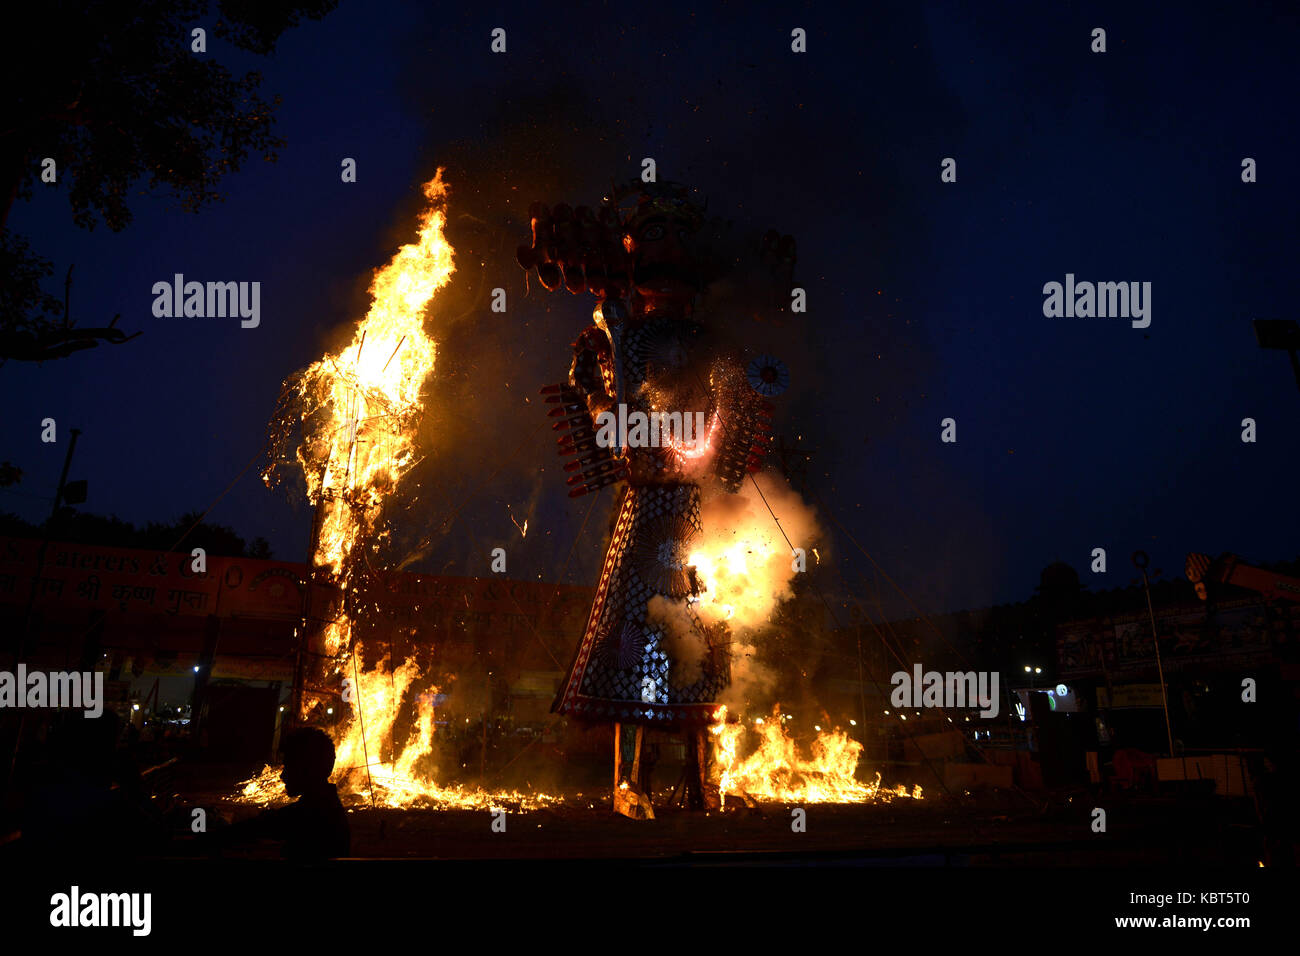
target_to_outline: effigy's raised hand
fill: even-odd
[[[627,285],[629,271],[626,252],[621,242],[621,228],[613,210],[602,206],[597,214],[588,206],[571,207],[562,203],[550,209],[542,202],[534,202],[529,209],[532,233],[531,244],[517,247],[517,262],[528,272],[535,270],[543,287],[551,292],[563,285],[572,294],[589,291],[601,298],[623,294]]]

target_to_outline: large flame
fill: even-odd
[[[762,481],[761,495],[755,482],[744,482],[735,494],[706,496],[701,506],[702,533],[692,541],[688,559],[704,592],[693,603],[696,612],[707,625],[727,621],[733,634],[763,628],[780,603],[792,597],[797,561],[805,561],[814,540],[821,536],[813,510],[776,474],[768,472],[755,481]],[[805,558],[800,558],[793,549],[804,549]]]
[[[344,691],[336,698],[320,693],[304,696],[301,716],[332,716],[331,701],[350,709],[335,726],[336,763],[333,779],[345,797],[361,797],[375,805],[491,806],[502,802],[533,806],[549,797],[486,793],[436,785],[430,763],[435,725],[432,701],[437,690],[421,685],[421,671],[413,659],[395,668],[362,669],[363,645],[353,631],[359,608],[358,588],[373,572],[368,556],[384,533],[378,525],[383,502],[419,458],[415,440],[423,410],[423,390],[433,371],[437,352],[435,342],[425,331],[425,310],[454,273],[454,251],[444,235],[447,190],[440,170],[422,189],[429,204],[418,220],[416,240],[401,247],[386,266],[377,270],[370,285],[371,305],[345,347],[322,358],[288,381],[275,423],[281,443],[298,427],[302,436],[294,454],[318,511],[312,566],[315,579],[333,585],[339,596],[330,608],[313,607],[313,618],[325,622],[315,642],[328,662],[312,671],[317,683]],[[285,798],[277,772],[269,767],[245,784],[240,799],[260,803]],[[393,739],[402,707],[419,707],[414,728],[406,741]],[[274,462],[264,477],[271,483],[279,463]]]
[[[893,790],[882,788],[880,773],[869,783],[863,783],[855,777],[863,745],[838,730],[820,732],[810,745],[808,756],[801,755],[794,740],[788,735],[779,707],[774,708],[771,717],[754,719],[751,730],[743,721],[726,721],[726,706],[719,708],[712,726],[714,773],[724,804],[728,793],[754,799],[798,803],[854,803],[889,800],[898,797],[922,798],[919,784],[909,793],[902,784]],[[746,756],[741,756],[742,743],[750,736],[758,736],[757,746]]]
[[[533,809],[556,801],[552,796],[511,791],[493,792],[456,786],[439,786],[433,778],[432,756],[437,687],[429,686],[415,697],[418,717],[405,742],[396,740],[395,726],[408,692],[421,683],[420,669],[412,660],[391,671],[381,668],[360,672],[354,712],[346,730],[336,742],[336,764],[332,779],[350,802],[389,808],[416,807],[490,809]],[[238,799],[244,802],[271,803],[288,799],[277,769],[268,766],[259,774],[244,783]]]
[[[373,531],[380,504],[416,460],[414,438],[423,408],[423,388],[435,365],[436,343],[425,333],[424,312],[436,292],[447,284],[454,271],[453,249],[444,237],[446,188],[439,172],[423,189],[431,205],[420,217],[417,241],[402,246],[387,266],[377,270],[370,286],[371,306],[347,347],[316,362],[300,378],[304,409],[304,439],[297,452],[311,499],[327,503],[313,559],[317,567],[331,567],[346,587],[349,572],[346,563],[355,544]],[[338,650],[348,634],[341,628],[329,636]]]
[[[776,675],[759,663],[756,652],[760,634],[782,602],[793,596],[793,581],[807,566],[807,554],[820,561],[813,543],[821,537],[814,512],[789,485],[770,472],[762,476],[763,491],[759,492],[758,481],[744,483],[735,494],[706,498],[701,507],[702,533],[693,541],[689,559],[702,592],[691,603],[705,625],[725,624],[731,643],[731,685],[727,699],[744,703],[748,698],[771,699]],[[712,728],[714,777],[724,800],[729,793],[746,799],[810,803],[856,803],[922,795],[919,786],[910,793],[902,786],[894,790],[883,789],[879,772],[870,784],[856,779],[862,744],[838,730],[819,731],[804,755],[787,732],[786,719],[777,706],[770,717],[747,721],[727,720],[727,706],[719,707]]]

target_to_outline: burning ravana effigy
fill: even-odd
[[[718,699],[733,683],[737,659],[750,674],[753,648],[745,643],[792,592],[788,533],[808,539],[816,526],[809,508],[776,481],[762,494],[752,476],[766,450],[770,408],[763,396],[777,394],[789,380],[782,363],[761,355],[743,368],[721,317],[697,309],[701,294],[733,264],[718,241],[727,226],[711,219],[676,185],[633,184],[615,191],[598,210],[532,207],[533,244],[520,249],[518,260],[549,288],[596,294],[595,323],[578,335],[568,381],[546,389],[574,497],[622,482],[622,495],[589,620],[553,709],[582,720],[615,724],[615,810],[634,817],[654,814],[640,757],[646,727],[682,732],[689,746],[684,795],[693,807],[718,806],[729,792],[759,799],[853,802],[893,795],[854,779],[861,744],[836,731],[819,733],[809,758],[798,754],[779,717],[752,720],[759,746],[742,757],[743,722],[726,720]],[[440,783],[433,758],[437,688],[416,662],[367,651],[364,628],[389,577],[378,561],[384,503],[426,451],[415,443],[437,357],[435,297],[454,273],[453,249],[445,237],[447,190],[440,172],[423,187],[428,204],[410,241],[372,276],[370,307],[345,344],[286,380],[271,426],[271,462],[263,477],[273,486],[285,472],[302,474],[315,511],[311,550],[311,589],[294,680],[293,720],[329,727],[337,752],[333,779],[348,802],[393,807],[536,807],[558,799],[544,793],[489,792]],[[791,239],[770,231],[760,243],[761,274],[788,287],[795,250]],[[276,771],[269,766],[244,785],[238,800],[262,803],[286,798]],[[782,512],[781,529],[768,502]]]
[[[728,622],[708,622],[696,609],[704,587],[691,555],[702,532],[701,506],[708,498],[735,493],[748,472],[757,470],[768,445],[771,407],[747,379],[736,342],[729,340],[726,317],[697,310],[697,299],[728,265],[718,253],[720,220],[707,221],[704,211],[681,185],[635,182],[614,191],[599,208],[534,205],[531,210],[532,243],[518,250],[519,265],[536,272],[543,287],[596,295],[593,323],[576,338],[567,382],[546,389],[574,497],[620,481],[623,488],[587,625],[552,710],[584,720],[613,722],[615,740],[614,807],[632,818],[654,815],[642,774],[642,744],[647,726],[686,734],[688,806],[719,806],[719,791],[707,772],[707,728],[716,718],[719,698],[730,681]],[[794,263],[794,240],[769,232],[764,252],[788,277]],[[763,368],[759,381],[773,381],[772,369]]]

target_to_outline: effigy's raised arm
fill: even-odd
[[[601,299],[627,295],[630,272],[627,253],[622,240],[622,228],[615,209],[603,204],[597,212],[582,204],[575,208],[563,203],[551,208],[539,201],[530,205],[531,244],[517,247],[517,262],[527,273],[535,271],[542,286],[550,292],[562,286],[574,294],[589,291]]]

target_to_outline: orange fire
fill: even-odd
[[[770,472],[742,485],[735,494],[706,498],[701,507],[702,532],[693,541],[689,558],[703,591],[690,602],[705,625],[725,624],[730,636],[732,682],[730,700],[771,699],[773,674],[758,662],[755,645],[781,603],[793,596],[793,580],[805,569],[807,553],[821,561],[814,543],[822,536],[814,512],[789,485]],[[882,788],[879,774],[868,784],[856,779],[862,744],[838,730],[819,731],[804,755],[786,731],[787,720],[776,707],[771,717],[728,723],[726,706],[721,706],[712,727],[714,777],[724,800],[729,793],[746,799],[809,803],[854,803],[922,796],[919,785],[910,793],[903,786],[893,790]]]
[[[511,791],[493,792],[456,786],[439,786],[433,778],[432,754],[437,688],[431,686],[416,696],[417,718],[409,737],[399,744],[393,729],[404,701],[421,679],[420,670],[412,660],[391,671],[381,668],[361,672],[352,717],[345,731],[336,738],[336,761],[333,779],[348,802],[390,808],[414,807],[480,809],[534,809],[556,801],[552,796]],[[259,804],[279,802],[288,798],[277,769],[269,766],[244,784],[237,800]],[[391,744],[393,756],[386,760],[383,751]]]
[[[441,170],[422,188],[429,204],[418,220],[416,240],[401,247],[386,266],[377,270],[370,285],[371,305],[346,347],[327,355],[287,382],[276,426],[284,435],[296,424],[303,434],[294,456],[306,479],[308,496],[320,507],[312,567],[335,586],[341,598],[329,609],[313,608],[313,617],[326,620],[320,640],[329,663],[323,680],[340,690],[341,705],[351,711],[335,726],[335,781],[343,795],[390,807],[418,805],[484,807],[504,803],[532,807],[551,798],[510,793],[496,794],[437,786],[430,765],[434,730],[433,689],[417,694],[423,676],[413,660],[390,671],[382,667],[362,671],[363,645],[352,632],[359,609],[352,607],[367,551],[378,551],[382,503],[419,458],[416,437],[424,406],[423,391],[434,370],[437,348],[425,329],[425,313],[437,292],[448,284],[455,268],[453,249],[444,234],[447,191]],[[261,803],[285,798],[277,771],[270,767],[244,784],[239,799]],[[394,728],[403,707],[419,707],[414,730],[406,741],[394,740]],[[327,706],[328,697],[304,700],[302,718]],[[275,464],[263,476],[271,484]]]
[[[768,472],[742,484],[735,494],[707,496],[701,506],[702,533],[692,540],[688,559],[704,592],[692,603],[697,614],[707,625],[727,621],[735,636],[744,639],[747,632],[762,628],[782,602],[794,596],[792,586],[797,574],[795,548],[808,549],[821,534],[813,510],[776,473]]]
[[[803,756],[785,729],[785,722],[778,705],[768,719],[758,718],[752,722],[752,732],[743,721],[727,723],[725,706],[719,708],[710,731],[714,739],[714,773],[724,804],[728,793],[753,799],[797,803],[856,803],[888,800],[898,797],[922,798],[919,784],[910,793],[901,784],[894,790],[882,788],[880,773],[870,784],[858,781],[855,774],[863,745],[839,731],[820,732],[810,745],[810,756]],[[740,756],[742,741],[751,734],[758,737],[757,747],[747,756]]]

